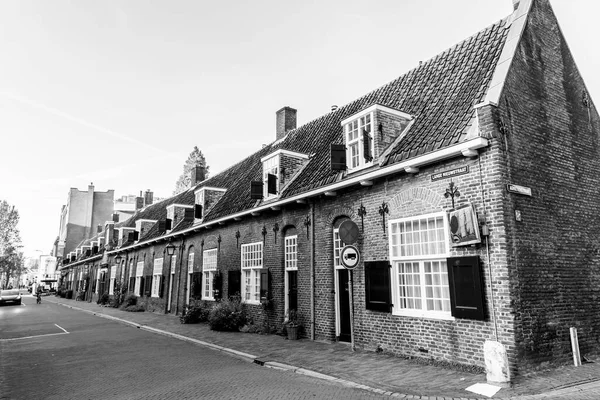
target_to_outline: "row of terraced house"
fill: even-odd
[[[66,256],[61,268],[64,284],[83,291],[88,301],[125,284],[129,292],[146,298],[156,312],[179,314],[192,297],[213,301],[239,294],[255,323],[267,322],[275,329],[282,328],[287,310],[296,309],[307,340],[351,341],[358,348],[480,366],[485,364],[484,348],[487,342],[499,343],[505,351],[512,374],[550,362],[565,363],[571,360],[570,327],[577,327],[581,354],[597,354],[600,340],[600,241],[596,227],[600,224],[599,117],[547,0],[515,0],[513,13],[381,87],[302,126],[296,127],[296,110],[286,106],[276,113],[276,140],[222,172],[205,180],[200,166],[193,171],[191,188],[180,194],[144,207],[125,221],[107,221],[102,231]],[[357,266],[346,268],[348,253]],[[350,244],[357,252],[346,252]]]

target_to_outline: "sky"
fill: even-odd
[[[214,176],[275,139],[275,112],[286,105],[298,109],[298,127],[329,112],[332,105],[342,106],[398,77],[419,64],[512,13],[512,0],[375,0],[368,2],[351,0],[313,1],[257,0],[253,1],[151,0],[0,0],[0,198],[15,206],[20,214],[19,227],[26,255],[49,254],[58,233],[60,212],[71,187],[85,190],[92,181],[96,191],[115,190],[115,198],[151,189],[156,197],[170,197],[189,153],[198,145]],[[551,0],[551,4],[593,101],[600,97],[600,55],[596,43],[600,35],[600,3],[596,0]]]

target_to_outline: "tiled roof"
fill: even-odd
[[[280,194],[281,199],[299,194],[346,179],[346,172],[332,171],[330,167],[330,144],[344,144],[341,121],[375,104],[402,111],[415,117],[414,123],[406,135],[390,149],[387,165],[396,163],[464,141],[468,126],[474,114],[473,106],[483,100],[504,44],[509,27],[506,18],[451,48],[380,88],[338,109],[289,132],[284,140],[271,143],[224,171],[210,178],[197,187],[208,186],[228,189],[221,198],[204,216],[204,223],[257,207],[261,201],[250,199],[250,181],[262,180],[262,169],[261,158],[279,149],[283,149],[305,154],[311,156],[307,164]],[[139,210],[131,218],[115,226],[135,227],[135,221],[139,219],[160,220],[166,218],[166,207],[171,204],[194,204],[194,187],[182,193]],[[156,223],[139,242],[146,242],[162,235]],[[172,233],[192,227],[193,221],[182,221],[174,227]]]
[[[464,139],[467,127],[474,114],[473,106],[483,100],[504,43],[509,27],[506,20],[502,20],[449,49],[393,81],[337,110],[291,131],[283,141],[270,144],[227,170],[208,180],[204,185],[228,188],[220,200],[204,217],[205,222],[246,210],[258,205],[256,200],[250,199],[250,181],[261,180],[262,166],[260,159],[278,149],[284,149],[310,155],[309,163],[280,195],[282,199],[343,180],[346,176],[346,172],[330,171],[330,144],[344,144],[341,121],[375,104],[379,104],[405,112],[415,117],[414,124],[403,139],[391,149],[387,164],[395,163],[458,143]]]

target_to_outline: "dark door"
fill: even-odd
[[[298,275],[297,271],[288,271],[288,308],[297,310],[298,306]]]
[[[338,269],[338,276],[339,289],[338,294],[338,301],[340,313],[340,329],[339,340],[345,342],[350,342],[351,340],[350,306],[349,297],[349,274],[347,269]]]
[[[241,296],[241,270],[228,271],[228,292],[227,294],[230,299],[233,295]]]

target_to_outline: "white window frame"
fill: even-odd
[[[279,197],[280,187],[280,155],[276,154],[271,157],[263,159],[263,199],[266,200],[274,199]],[[268,174],[276,175],[276,189],[277,193],[275,194],[268,193]]]
[[[374,159],[369,162],[364,159],[363,131],[366,127],[368,133],[371,137],[371,154],[374,158],[374,123],[375,113],[373,111],[356,116],[357,117],[343,124],[346,149],[346,156],[348,172],[353,172],[372,166]]]
[[[117,266],[115,265],[111,267],[110,272],[109,292],[109,295],[114,295],[114,290],[116,278]]]
[[[391,278],[393,302],[394,306],[392,311],[392,315],[420,317],[438,319],[455,320],[451,315],[449,293],[448,277],[446,259],[450,254],[450,247],[448,237],[448,226],[447,217],[445,212],[434,213],[392,220],[388,222],[389,242],[389,253],[392,266],[392,274]],[[408,297],[406,301],[413,299],[420,302],[422,308],[402,308],[403,301],[401,297],[400,280],[401,267],[408,264],[418,267],[418,272],[406,274],[418,279],[419,295],[413,298]],[[447,310],[427,310],[427,290],[430,286],[434,301],[442,301],[442,307]],[[419,231],[404,232],[405,240],[403,241],[401,236],[400,225],[415,222],[419,224]],[[425,273],[425,264],[439,263],[438,284],[434,284],[434,273]],[[429,229],[428,222],[433,220],[435,226],[433,230]],[[427,284],[427,275],[431,275],[431,284]],[[420,230],[424,220],[426,229]],[[430,240],[432,231],[435,235],[434,240]],[[433,295],[438,288],[440,296]],[[441,225],[438,224],[441,218]]]
[[[190,294],[191,288],[191,283],[193,276],[194,263],[195,253],[191,251],[188,255],[188,273],[186,297],[186,304],[190,305],[189,304],[190,302],[191,292]]]
[[[164,258],[163,257],[154,259],[152,284],[151,297],[158,298],[160,290],[160,278],[162,277],[162,273],[164,262]]]
[[[263,242],[255,242],[248,244],[243,244],[241,247],[241,261],[242,279],[243,281],[241,287],[242,291],[241,296],[243,302],[250,304],[260,304],[260,275],[263,265]]]
[[[284,240],[284,257],[285,279],[284,283],[285,287],[285,300],[284,302],[285,306],[285,310],[289,310],[289,280],[288,271],[298,271],[298,244],[297,235],[293,235],[291,236],[286,236]]]
[[[136,276],[135,282],[135,286],[134,295],[139,296],[141,296],[141,291],[140,293],[141,287],[141,279],[143,275],[144,263],[143,261],[139,261],[136,265],[135,278]]]
[[[339,236],[339,228],[335,228],[333,231],[333,250],[334,272],[334,279],[335,301],[335,316],[336,314],[335,322],[336,336],[340,337],[339,336],[341,331],[341,310],[339,302],[339,293],[341,293],[340,288],[339,277],[338,270],[341,270],[345,268],[341,263],[340,258],[341,249],[343,248],[343,244]]]
[[[203,271],[202,292],[202,299],[205,300],[214,301],[213,282],[214,275],[217,270],[217,248],[213,249],[203,251],[202,273]]]

